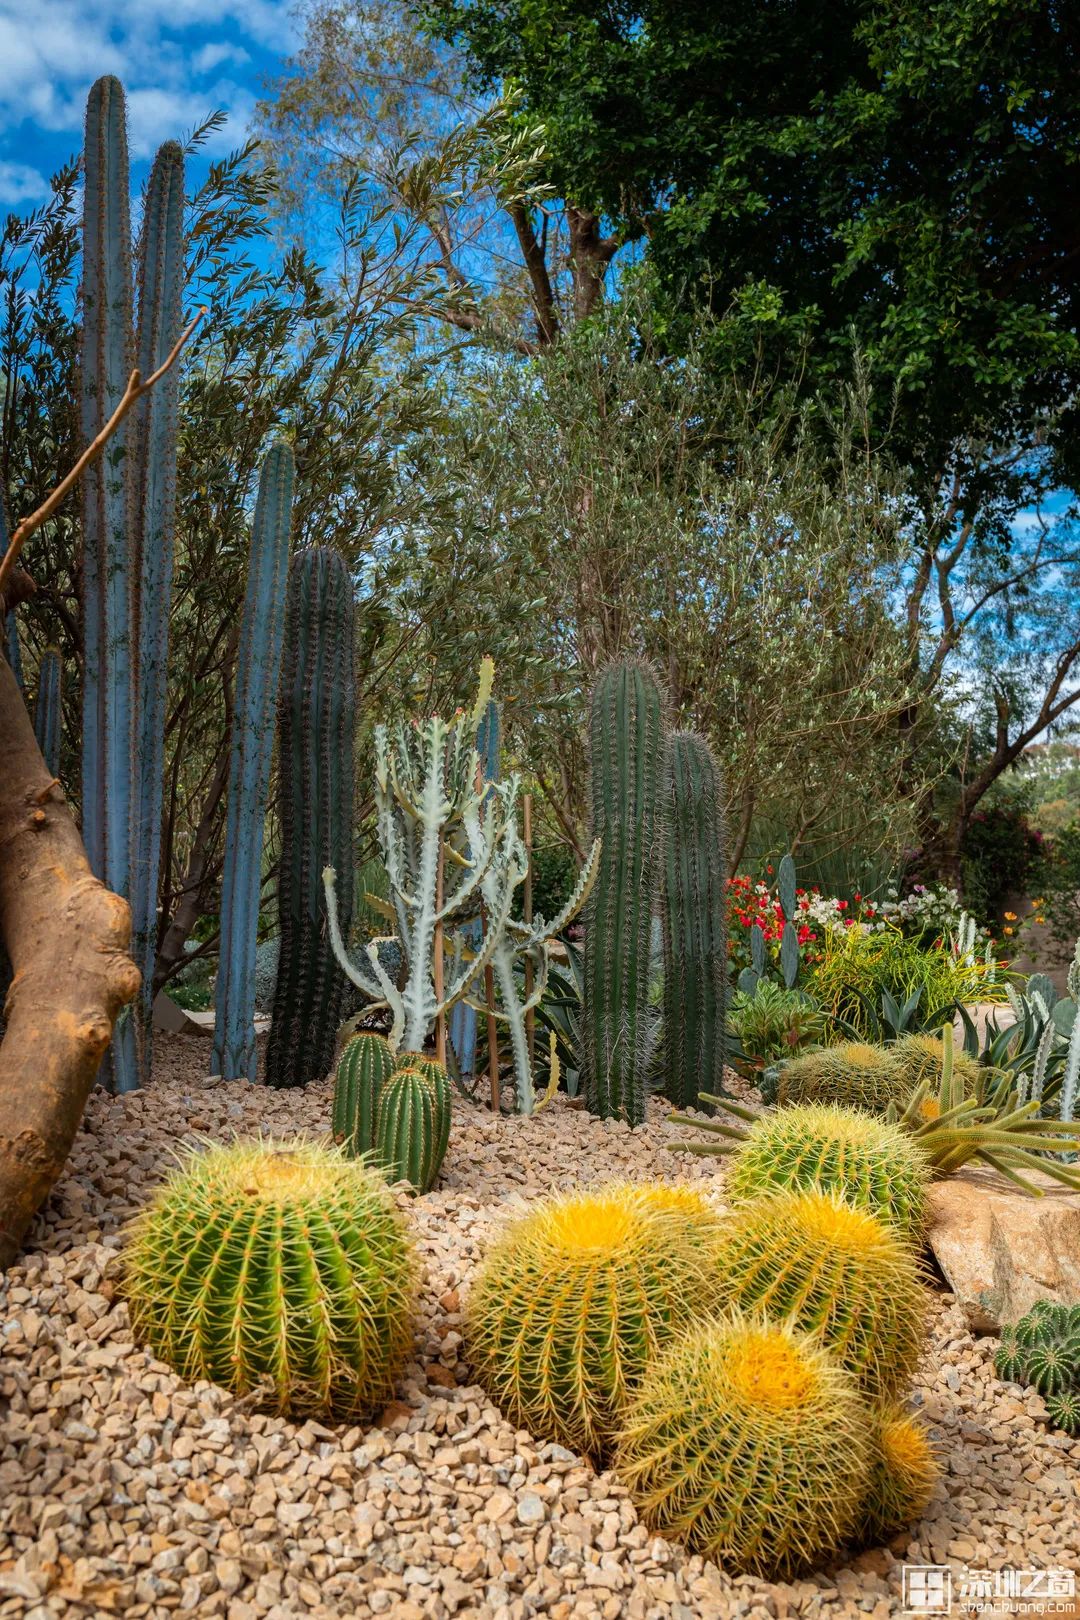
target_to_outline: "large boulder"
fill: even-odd
[[[930,1246],[974,1333],[997,1333],[1003,1323],[1015,1321],[1040,1298],[1071,1304],[1080,1303],[1080,1192],[1071,1192],[1043,1175],[1028,1178],[1044,1189],[1042,1197],[1031,1196],[989,1169],[967,1168],[932,1185]]]

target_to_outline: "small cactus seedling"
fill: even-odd
[[[874,1410],[872,1422],[874,1460],[859,1529],[859,1540],[866,1545],[879,1545],[920,1520],[928,1505],[939,1477],[939,1469],[925,1429],[918,1419],[896,1406],[886,1405]]]
[[[335,1142],[340,1144],[348,1157],[357,1157],[371,1153],[375,1145],[375,1118],[379,1095],[394,1066],[388,1043],[378,1034],[364,1032],[352,1036],[345,1045],[337,1066],[333,1101],[332,1130]]]
[[[912,1376],[921,1350],[925,1324],[925,1296],[915,1257],[903,1238],[872,1214],[852,1207],[836,1194],[810,1191],[778,1194],[746,1204],[726,1225],[719,1261],[718,1303],[792,1322],[804,1332],[815,1332],[871,1399],[897,1395]]]
[[[715,1289],[715,1245],[720,1223],[700,1198],[615,1183],[592,1191],[554,1197],[510,1225],[487,1256],[472,1292],[469,1315],[471,1356],[480,1382],[513,1422],[541,1436],[600,1458],[615,1432],[628,1395],[663,1344],[708,1309]]]
[[[239,1395],[261,1394],[272,1408],[298,1416],[324,1414],[348,1421],[387,1401],[412,1343],[415,1261],[405,1226],[382,1179],[364,1166],[309,1142],[243,1142],[192,1153],[137,1218],[125,1253],[125,1289],[136,1337],[188,1381],[208,1379]]]
[[[650,1366],[627,1407],[615,1467],[646,1524],[658,1533],[684,1540],[689,1548],[733,1571],[786,1579],[827,1558],[855,1530],[874,1459],[867,1408],[854,1382],[813,1337],[800,1334],[793,1326],[735,1314],[695,1325]]]

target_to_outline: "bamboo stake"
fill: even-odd
[[[527,861],[523,900],[523,915],[525,923],[531,925],[533,918],[532,865],[532,793],[525,793],[523,797],[523,832]],[[535,1010],[531,1009],[526,1014],[527,1046],[530,1072],[535,1072]],[[525,957],[525,982],[526,1000],[533,994],[534,972],[531,957]]]

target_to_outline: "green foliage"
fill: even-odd
[[[549,1199],[509,1226],[486,1256],[472,1291],[469,1309],[469,1346],[478,1379],[514,1424],[600,1459],[616,1432],[628,1396],[662,1347],[710,1307],[715,1287],[715,1245],[720,1223],[692,1188],[613,1184]]]
[[[776,1099],[781,1106],[792,1104],[826,1103],[884,1114],[890,1103],[905,1100],[915,1086],[908,1083],[906,1073],[890,1048],[852,1042],[805,1054],[783,1065],[779,1072]]]
[[[1033,880],[1043,903],[1040,912],[1047,920],[1052,938],[1057,944],[1071,946],[1080,934],[1080,820],[1073,819],[1055,832],[1051,840],[1044,844]]]
[[[721,785],[718,769],[704,740],[692,732],[674,732],[668,737],[668,815],[664,845],[663,886],[665,1093],[678,1106],[693,1106],[702,1091],[724,1091],[725,1005],[727,989],[725,832],[721,812]]]
[[[1043,838],[1030,823],[1027,808],[1023,800],[989,803],[972,815],[964,831],[961,872],[965,906],[979,922],[1000,936],[1003,910],[1010,901],[1031,892],[1030,883],[1041,880],[1038,874],[1043,848]]]
[[[886,994],[900,1011],[918,992],[918,1000],[912,1008],[924,1027],[934,1027],[958,1002],[1004,1001],[1004,988],[995,965],[972,953],[962,953],[946,940],[928,946],[890,926],[876,930],[857,925],[843,930],[825,930],[820,958],[813,966],[809,987],[831,1019],[864,1039],[877,1033],[880,1022],[877,1012]],[[902,1033],[905,1020],[899,1015],[897,1034]]]
[[[1003,1325],[1000,1345],[994,1359],[995,1370],[1004,1381],[1031,1385],[1045,1398],[1051,1423],[1073,1436],[1080,1433],[1080,1307],[1042,1299],[1016,1323]]]
[[[679,1123],[694,1125],[708,1140],[678,1144],[678,1150],[708,1155],[733,1154],[724,1187],[735,1205],[782,1190],[821,1190],[839,1194],[856,1207],[874,1213],[914,1244],[920,1243],[927,1219],[928,1161],[906,1133],[894,1125],[854,1110],[819,1104],[793,1106],[759,1116],[726,1100],[719,1105],[742,1124],[674,1117]]]
[[[433,1186],[443,1162],[450,1130],[450,1096],[445,1071],[438,1082],[416,1065],[396,1068],[380,1091],[376,1109],[374,1141],[376,1159],[390,1182],[408,1181],[418,1193],[424,1193]]]
[[[925,1331],[926,1297],[915,1256],[904,1237],[873,1214],[852,1206],[842,1193],[814,1190],[767,1195],[745,1204],[725,1226],[719,1261],[718,1304],[790,1323],[805,1333],[814,1333],[873,1401],[899,1395],[910,1381],[922,1349]]]
[[[827,1559],[854,1530],[869,1478],[872,1456],[867,1408],[853,1380],[812,1337],[799,1334],[793,1326],[734,1315],[696,1325],[651,1366],[626,1411],[615,1467],[647,1525],[656,1532],[683,1540],[690,1549],[734,1572],[786,1579]]]
[[[189,1382],[207,1378],[242,1397],[260,1393],[277,1411],[353,1421],[387,1400],[411,1347],[416,1265],[406,1229],[381,1178],[368,1169],[307,1142],[245,1142],[191,1153],[136,1220],[125,1251],[125,1291],[136,1337]]]
[[[885,1404],[875,1409],[872,1422],[873,1464],[862,1512],[858,1538],[867,1545],[879,1545],[918,1521],[928,1505],[941,1473],[922,1422],[897,1405]]]
[[[803,990],[783,988],[767,978],[762,978],[751,995],[738,990],[730,997],[729,1024],[737,1037],[743,1052],[752,1064],[768,1064],[798,1055],[804,1048],[816,1045],[824,1039],[826,1031],[825,1019],[815,1002]]]
[[[371,1153],[375,1146],[375,1122],[378,1102],[383,1086],[393,1070],[394,1062],[388,1043],[378,1034],[365,1032],[350,1036],[343,1049],[337,1066],[333,1098],[332,1131],[335,1142],[342,1146],[347,1157],[353,1158]]]
[[[343,1009],[346,979],[334,956],[323,900],[322,871],[326,863],[351,870],[353,838],[355,700],[353,582],[342,556],[326,547],[312,547],[295,554],[289,570],[279,717],[279,813],[282,837],[278,878],[279,962],[271,1029],[266,1056],[266,1083],[276,1087],[300,1086],[329,1072]],[[346,934],[351,917],[351,905],[345,915]]]
[[[648,990],[653,904],[657,888],[662,821],[664,697],[654,674],[646,664],[628,660],[612,664],[599,675],[592,693],[590,723],[591,825],[594,837],[602,840],[597,878],[586,916],[582,1013],[584,1098],[591,1113],[637,1125],[644,1121],[650,1060]]]

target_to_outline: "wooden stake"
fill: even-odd
[[[526,792],[523,796],[523,831],[527,860],[527,869],[524,886],[523,905],[524,922],[531,924],[533,919],[532,864],[532,795]],[[527,1047],[530,1071],[535,1072],[535,1010],[529,1010],[526,1015]],[[526,1000],[532,994],[534,979],[532,959],[527,957],[525,963],[525,984]]]
[[[434,987],[437,1002],[441,1004],[445,993],[444,972],[444,936],[443,925],[441,921],[435,925],[433,948],[434,956],[433,969]],[[437,1015],[435,1033],[437,1061],[445,1067],[446,1063],[446,1015],[441,1011]],[[444,891],[445,848],[441,832],[436,883],[436,909],[442,911]]]
[[[498,1113],[501,1107],[500,1076],[497,1031],[495,1015],[495,992],[493,967],[489,963],[485,969],[485,997],[487,1009],[486,1026],[488,1043],[489,1059],[490,1102],[491,1110]],[[481,942],[486,936],[486,909],[481,905]]]

